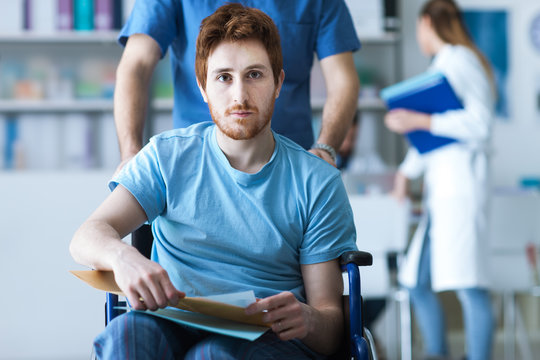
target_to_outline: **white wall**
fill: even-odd
[[[65,359],[73,360],[90,358],[92,340],[104,327],[104,293],[92,289],[67,271],[74,269],[85,269],[71,259],[68,248],[72,235],[78,227],[108,193],[107,184],[110,172],[88,172],[69,172],[2,172],[0,176],[0,359]]]
[[[458,0],[458,4],[464,9],[503,9],[508,11],[509,17],[509,32],[508,36],[509,52],[509,94],[510,118],[505,120],[497,120],[494,125],[492,142],[493,150],[492,164],[493,184],[497,186],[517,186],[520,177],[528,175],[540,176],[540,137],[540,109],[537,108],[536,99],[540,91],[540,52],[533,49],[530,40],[530,24],[533,16],[540,14],[540,3],[528,0]],[[428,59],[422,56],[416,43],[415,32],[415,24],[419,10],[424,0],[408,0],[402,2],[404,49],[403,57],[404,75],[406,77],[421,73],[428,65]]]

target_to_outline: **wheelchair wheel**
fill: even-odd
[[[92,348],[90,356],[90,360],[97,360],[97,357],[95,353],[94,347],[92,345]]]
[[[366,341],[367,339],[369,358],[371,360],[378,360],[377,354],[376,351],[374,339],[369,329],[365,328],[364,329],[364,334]]]

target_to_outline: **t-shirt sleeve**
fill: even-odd
[[[162,58],[165,56],[168,48],[178,33],[178,26],[180,19],[180,5],[177,1],[163,0],[137,0],[134,4],[133,9],[126,23],[120,32],[118,38],[118,42],[124,47],[130,35],[140,33],[148,35],[154,39],[160,46]]]
[[[160,168],[156,148],[154,143],[150,142],[130,161],[124,167],[109,183],[110,190],[113,191],[119,184],[126,188],[137,200],[146,213],[149,222],[152,222],[158,215],[162,214],[166,207],[166,186]]]
[[[318,28],[316,49],[318,58],[321,59],[333,55],[349,51],[357,51],[360,47],[360,42],[357,36],[349,10],[343,0],[324,0],[320,16],[319,28]]]
[[[321,191],[315,194],[309,219],[300,250],[300,264],[311,264],[323,262],[335,259],[345,252],[350,251],[357,250],[356,243],[356,235],[352,210],[344,187],[339,174],[323,187]]]

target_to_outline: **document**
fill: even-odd
[[[176,305],[155,311],[148,310],[144,312],[154,316],[165,318],[178,323],[221,334],[245,339],[253,341],[269,329],[270,325],[262,321],[262,313],[251,315],[245,315],[244,308],[256,300],[253,291],[202,297],[186,297],[180,300]],[[91,271],[69,271],[74,275],[94,288],[121,296],[125,296],[117,285],[112,271]]]
[[[451,110],[463,109],[463,106],[445,76],[440,72],[427,72],[388,87],[381,90],[381,97],[386,103],[389,109],[394,109],[401,108],[430,114],[441,113]],[[407,133],[406,135],[410,143],[422,154],[446,145],[457,142],[457,139],[441,136],[434,135],[425,130],[418,130]]]

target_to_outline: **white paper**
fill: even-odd
[[[211,300],[228,304],[245,308],[256,301],[256,299],[253,289],[248,291],[240,292],[217,295],[207,296],[204,298]]]

